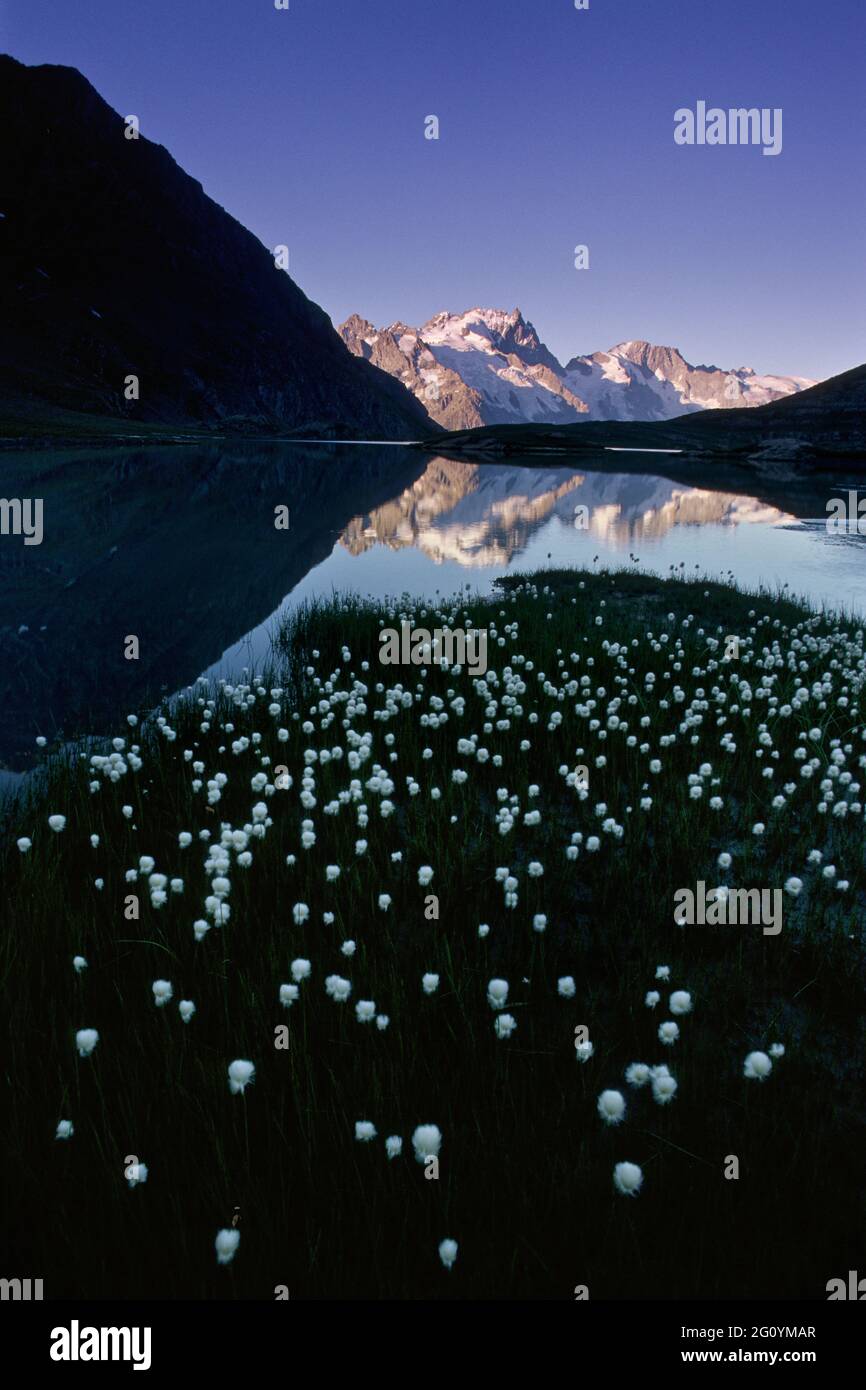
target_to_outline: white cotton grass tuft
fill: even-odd
[[[60,814],[54,814],[48,817],[48,826],[56,833],[60,833],[66,828],[66,817]]]
[[[412,1142],[416,1160],[420,1163],[424,1163],[428,1158],[438,1156],[442,1142],[442,1133],[435,1124],[425,1124],[417,1126],[412,1136]]]
[[[311,973],[311,962],[303,958],[297,958],[291,962],[291,972],[293,980],[297,983],[309,977]]]
[[[194,1002],[190,1000],[180,1000],[178,1007],[183,1023],[188,1023],[196,1012],[196,1006]]]
[[[129,1187],[133,1188],[139,1184],[146,1182],[148,1177],[148,1168],[146,1164],[137,1162],[129,1165],[124,1171]]]
[[[231,1263],[237,1251],[240,1241],[240,1230],[223,1228],[219,1231],[215,1239],[215,1247],[219,1264],[224,1265]]]
[[[487,999],[490,1007],[496,1010],[503,1009],[507,1001],[509,986],[507,981],[497,978],[489,981],[487,989]]]
[[[575,1054],[578,1061],[585,1063],[593,1056],[594,1048],[592,1041],[588,1040],[575,1043]]]
[[[198,942],[202,941],[207,932],[210,930],[210,923],[203,919],[201,919],[194,922],[193,926],[195,939]]]
[[[669,1072],[659,1070],[659,1074],[653,1076],[652,1083],[653,1096],[657,1103],[666,1104],[672,1100],[678,1088],[678,1084],[673,1076]]]
[[[289,1008],[296,1002],[299,997],[299,989],[297,985],[285,983],[280,986],[279,993],[279,998],[280,1002],[284,1007]]]
[[[16,840],[17,847],[22,854],[27,853],[32,847],[32,841],[27,837],[21,837]]]
[[[421,866],[418,871],[418,882],[420,886],[427,886],[432,880],[435,874],[431,866]]]
[[[690,1012],[692,1008],[692,1001],[691,996],[687,991],[679,990],[671,994],[669,1002],[669,1006],[670,1010],[674,1015],[681,1016]]]
[[[666,965],[661,965],[656,968],[655,977],[658,980],[667,981],[670,976],[670,967]]]
[[[494,1027],[497,1037],[501,1039],[508,1039],[516,1029],[517,1025],[516,1021],[512,1015],[507,1013],[499,1013],[494,1022]]]
[[[68,1120],[61,1120],[57,1124],[55,1138],[58,1140],[66,1140],[72,1137],[74,1133],[74,1127],[72,1122]]]
[[[597,1109],[601,1118],[608,1124],[618,1124],[623,1120],[625,1113],[625,1099],[620,1091],[609,1089],[602,1092],[597,1103]]]
[[[400,1136],[388,1136],[385,1141],[386,1154],[389,1160],[399,1157],[402,1153],[403,1141]]]
[[[617,1191],[624,1195],[636,1196],[640,1190],[643,1180],[643,1174],[641,1168],[636,1164],[626,1161],[615,1164],[613,1181]]]
[[[76,1045],[80,1056],[85,1057],[90,1055],[93,1051],[99,1039],[98,1031],[94,1029],[83,1029],[76,1032]]]
[[[357,1020],[362,1023],[369,1022],[375,1018],[376,1014],[376,1006],[374,1001],[368,1000],[361,1000],[357,1002],[355,1011]]]
[[[661,997],[658,991],[648,991],[645,997],[645,1005],[650,1008],[655,1008],[659,1002]]]
[[[779,1059],[785,1055],[785,1048],[783,1044],[775,1043],[769,1047],[769,1054],[772,1059]]]
[[[659,1027],[658,1032],[658,1036],[661,1042],[666,1045],[672,1046],[679,1036],[679,1026],[674,1022],[670,1020],[662,1023]]]
[[[253,1063],[246,1060],[238,1059],[229,1064],[228,1071],[229,1087],[232,1094],[243,1093],[247,1085],[254,1081],[255,1067]]]
[[[625,1078],[628,1084],[634,1087],[641,1087],[647,1084],[651,1079],[651,1071],[648,1065],[641,1063],[633,1063],[626,1069]]]
[[[557,984],[557,991],[559,996],[565,998],[574,998],[576,990],[574,978],[570,976],[559,977]]]
[[[164,980],[155,980],[152,985],[152,990],[155,1002],[158,1007],[162,1007],[169,1002],[172,997],[173,992],[171,982]]]
[[[747,1055],[744,1065],[744,1076],[749,1079],[764,1080],[770,1073],[773,1065],[769,1056],[761,1051],[754,1051]]]
[[[445,1268],[450,1270],[456,1261],[458,1250],[458,1243],[453,1239],[447,1238],[442,1240],[438,1248],[439,1256],[441,1261]]]
[[[355,1126],[355,1139],[359,1142],[370,1142],[376,1137],[377,1131],[375,1125],[369,1121],[356,1121]]]
[[[422,986],[423,992],[427,995],[433,995],[438,989],[441,977],[437,974],[428,972],[423,975],[422,980]]]
[[[338,975],[331,975],[326,978],[325,983],[326,993],[337,1002],[345,1002],[348,998],[351,992],[351,983]]]
[[[73,959],[72,963],[76,973],[80,973],[87,968],[88,962],[82,955],[76,955]]]

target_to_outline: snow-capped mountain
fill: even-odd
[[[432,417],[449,431],[501,423],[563,424],[581,420],[663,421],[695,410],[762,405],[815,384],[807,378],[760,375],[747,366],[729,370],[688,363],[676,348],[661,347],[639,340],[624,342],[606,351],[572,358],[564,367],[547,348],[521,312],[475,308],[461,314],[439,313],[418,329],[399,322],[381,330],[354,314],[338,330],[351,351],[393,375],[420,399]]]

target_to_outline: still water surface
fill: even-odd
[[[240,443],[236,444],[6,455],[0,458],[0,495],[44,498],[44,540],[38,548],[6,535],[0,543],[0,765],[16,769],[32,766],[34,737],[114,730],[125,711],[191,683],[200,674],[236,677],[266,657],[270,633],[282,613],[309,598],[350,590],[375,596],[451,594],[461,586],[483,594],[500,575],[550,566],[634,568],[653,572],[732,576],[741,584],[789,591],[866,616],[866,536],[828,534],[826,503],[857,483],[842,473],[803,484],[761,481],[742,470],[699,480],[684,460],[618,453],[547,464],[478,464],[433,457],[394,447]],[[130,633],[139,636],[140,660],[124,660],[124,640]],[[274,529],[274,508],[289,507],[290,529]]]

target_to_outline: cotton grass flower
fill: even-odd
[[[670,1011],[677,1016],[681,1016],[690,1012],[692,1008],[692,1002],[691,995],[686,991],[676,991],[670,996],[669,1005]]]
[[[605,1090],[600,1095],[597,1104],[597,1109],[600,1116],[607,1124],[619,1124],[624,1118],[626,1106],[622,1093],[616,1090]]]
[[[421,866],[418,871],[418,884],[423,887],[429,885],[433,878],[434,874],[432,867],[428,866]]]
[[[232,1094],[238,1094],[243,1093],[247,1085],[253,1083],[255,1072],[254,1063],[246,1060],[239,1059],[232,1062],[228,1068],[229,1089]]]
[[[791,876],[786,881],[784,886],[787,893],[793,897],[797,897],[801,893],[803,886],[803,881],[799,878],[795,876]]]
[[[359,1022],[364,1023],[372,1021],[376,1015],[376,1006],[374,1001],[368,1000],[359,1000],[355,1006],[356,1017]]]
[[[660,1000],[660,994],[656,991],[648,991],[645,997],[645,1005],[650,1008],[655,1008]]]
[[[429,996],[435,993],[438,989],[440,981],[440,975],[433,973],[425,973],[422,978],[422,987],[425,994]]]
[[[76,1032],[76,1045],[80,1056],[83,1057],[89,1056],[93,1051],[99,1039],[98,1031],[94,1029],[83,1029]]]
[[[494,1027],[497,1037],[501,1039],[508,1039],[516,1029],[517,1025],[516,1021],[513,1016],[507,1013],[503,1013],[498,1015],[494,1022]]]
[[[74,1127],[72,1122],[68,1120],[60,1120],[57,1126],[55,1137],[58,1140],[66,1140],[72,1137],[74,1133]]]
[[[574,978],[570,976],[567,976],[558,978],[557,987],[558,996],[565,998],[573,998],[576,992],[576,988]]]
[[[785,1054],[785,1046],[779,1043],[775,1043],[769,1047],[769,1054],[771,1058],[777,1059],[783,1057]]]
[[[670,967],[666,965],[661,965],[656,968],[655,977],[657,980],[666,981],[670,978]]]
[[[195,939],[198,942],[202,941],[207,932],[210,930],[210,923],[203,919],[200,919],[194,922],[193,927]]]
[[[442,1133],[435,1124],[425,1124],[417,1126],[412,1136],[412,1142],[416,1160],[422,1164],[432,1157],[437,1157],[440,1151],[442,1142]]]
[[[26,837],[21,837],[16,841],[17,847],[22,854],[28,853],[32,846],[32,841]]]
[[[653,1096],[657,1103],[662,1104],[670,1103],[676,1092],[678,1084],[674,1078],[666,1070],[653,1076],[652,1083]]]
[[[627,1161],[616,1163],[613,1180],[617,1191],[624,1195],[637,1196],[643,1181],[643,1174],[641,1168],[637,1165]]]
[[[230,1229],[224,1228],[219,1231],[215,1239],[215,1247],[219,1265],[226,1265],[231,1263],[237,1251],[240,1241],[240,1231],[236,1229]]]
[[[385,1141],[386,1154],[389,1160],[399,1157],[402,1153],[403,1141],[400,1136],[388,1136]]]
[[[56,833],[60,833],[66,828],[66,817],[61,814],[54,814],[48,817],[48,826]]]
[[[299,982],[309,977],[311,973],[311,962],[303,958],[297,958],[291,962],[291,971],[292,977],[295,982]]]
[[[153,982],[152,989],[155,1003],[158,1007],[162,1007],[170,1001],[172,997],[173,991],[171,983],[165,980],[157,980]]]
[[[77,954],[73,959],[73,966],[77,974],[80,973],[87,968],[88,963],[84,957]]]
[[[366,1121],[357,1121],[355,1124],[355,1139],[359,1142],[370,1142],[376,1137],[377,1131],[375,1126],[372,1122]]]
[[[633,1063],[626,1069],[625,1078],[628,1084],[634,1087],[641,1087],[647,1084],[651,1078],[651,1071],[648,1065],[641,1063]]]
[[[285,983],[280,986],[279,993],[279,998],[280,1002],[284,1007],[289,1008],[296,1002],[299,997],[299,989],[297,984],[291,984]]]
[[[350,982],[337,975],[329,975],[325,981],[325,987],[327,995],[337,1002],[346,1002],[351,992],[352,987]]]
[[[658,1037],[663,1044],[670,1046],[679,1038],[679,1027],[674,1021],[667,1021],[660,1024],[658,1031]]]
[[[184,1023],[188,1023],[196,1012],[196,1006],[194,1002],[190,1000],[180,1000],[178,1007],[181,1018]]]
[[[593,1055],[594,1051],[594,1045],[589,1039],[575,1044],[575,1051],[576,1059],[583,1063],[587,1062]]]
[[[761,1051],[753,1051],[746,1057],[744,1065],[744,1076],[749,1079],[764,1080],[770,1073],[773,1065],[769,1056]]]
[[[147,1165],[142,1163],[136,1162],[128,1166],[124,1171],[129,1187],[133,1188],[138,1185],[147,1181],[148,1173]]]
[[[390,1021],[389,1016],[380,1014],[376,1018],[376,1023],[378,1031],[385,1031],[389,1025]]]
[[[454,1239],[446,1238],[440,1244],[438,1248],[439,1256],[442,1263],[446,1269],[450,1270],[456,1261],[458,1250],[458,1244]]]
[[[490,1007],[496,1010],[502,1009],[506,1005],[509,988],[508,982],[502,979],[497,978],[489,981],[487,989],[487,999]]]

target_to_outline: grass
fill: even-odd
[[[301,610],[282,629],[269,672],[247,690],[191,691],[162,712],[173,739],[148,714],[134,730],[121,726],[123,773],[113,783],[74,747],[48,753],[43,774],[7,813],[0,855],[7,919],[0,956],[9,1034],[3,1063],[6,1272],[46,1279],[46,1296],[271,1299],[280,1284],[295,1298],[568,1298],[583,1284],[592,1298],[824,1298],[826,1281],[857,1266],[865,1198],[853,1156],[863,1135],[863,842],[858,780],[863,776],[863,631],[846,618],[724,585],[627,575],[548,574],[505,580],[494,598],[381,607],[351,597]],[[442,626],[442,615],[455,626],[490,628],[486,687],[463,672],[379,664],[379,626]],[[786,893],[783,933],[766,937],[759,926],[676,927],[673,893],[696,884],[781,888],[793,874],[805,884],[798,897]],[[200,831],[251,826],[261,801],[270,821],[246,868],[230,850],[230,920],[194,940],[210,888]],[[626,1066],[667,1063],[679,1086],[669,1105],[624,1082]],[[672,1048],[656,1036],[671,989],[688,990],[694,1003]],[[412,1156],[411,1132],[426,1122],[443,1132],[438,1180]],[[126,881],[143,854],[184,888],[153,907],[145,876]],[[507,979],[515,1033],[500,1040],[485,992],[491,977]],[[764,1082],[743,1077],[745,1055],[779,1042],[787,1049]],[[240,1207],[241,1244],[231,1265],[217,1267],[213,1240]],[[614,1191],[613,1168],[622,1159],[641,1165],[644,1185],[635,1200]],[[343,757],[313,762],[315,806],[300,804],[306,751],[341,747]],[[606,1088],[623,1091],[625,1122],[606,1126],[595,1106]],[[313,964],[291,1009],[278,1002],[296,957]],[[255,1082],[231,1096],[226,1068],[237,1057],[255,1063]],[[122,1171],[130,1154],[149,1166],[148,1182],[130,1191]],[[337,973],[353,983],[348,1004],[327,998],[323,981]],[[508,834],[499,834],[500,787],[520,806]],[[373,999],[389,1027],[356,1021],[356,1001]],[[87,1026],[100,1032],[93,1055],[79,1058],[74,1033]],[[446,1272],[436,1252],[444,1237],[459,1241],[457,1264]],[[594,1055],[578,1062],[573,1039],[580,1024],[588,1028]],[[589,766],[585,800],[559,769]],[[507,908],[497,868],[517,877],[517,906]],[[150,986],[171,980],[173,1000],[157,1008]],[[221,770],[229,778],[210,807],[206,782]],[[720,662],[728,634],[740,636],[739,660]],[[348,756],[368,733],[370,755],[357,769]],[[402,1135],[403,1156],[388,1161],[383,1139]],[[376,1124],[373,1143],[354,1140],[358,1120]],[[506,664],[515,675],[510,712],[502,702]],[[314,822],[315,844],[302,848],[302,819]],[[59,1119],[75,1124],[70,1141],[53,1138]],[[274,1048],[277,1026],[289,1025],[289,1050]],[[474,734],[487,759],[457,749]],[[274,788],[277,766],[288,767],[292,787]],[[188,1025],[178,1015],[180,998],[197,1004]],[[421,990],[425,971],[441,977],[434,995]],[[728,1156],[739,1157],[740,1179],[724,1178]],[[574,977],[574,998],[557,994],[560,977]],[[139,896],[139,918],[124,915],[130,893]],[[50,813],[67,816],[61,834],[46,825]],[[819,768],[803,779],[801,747]]]

